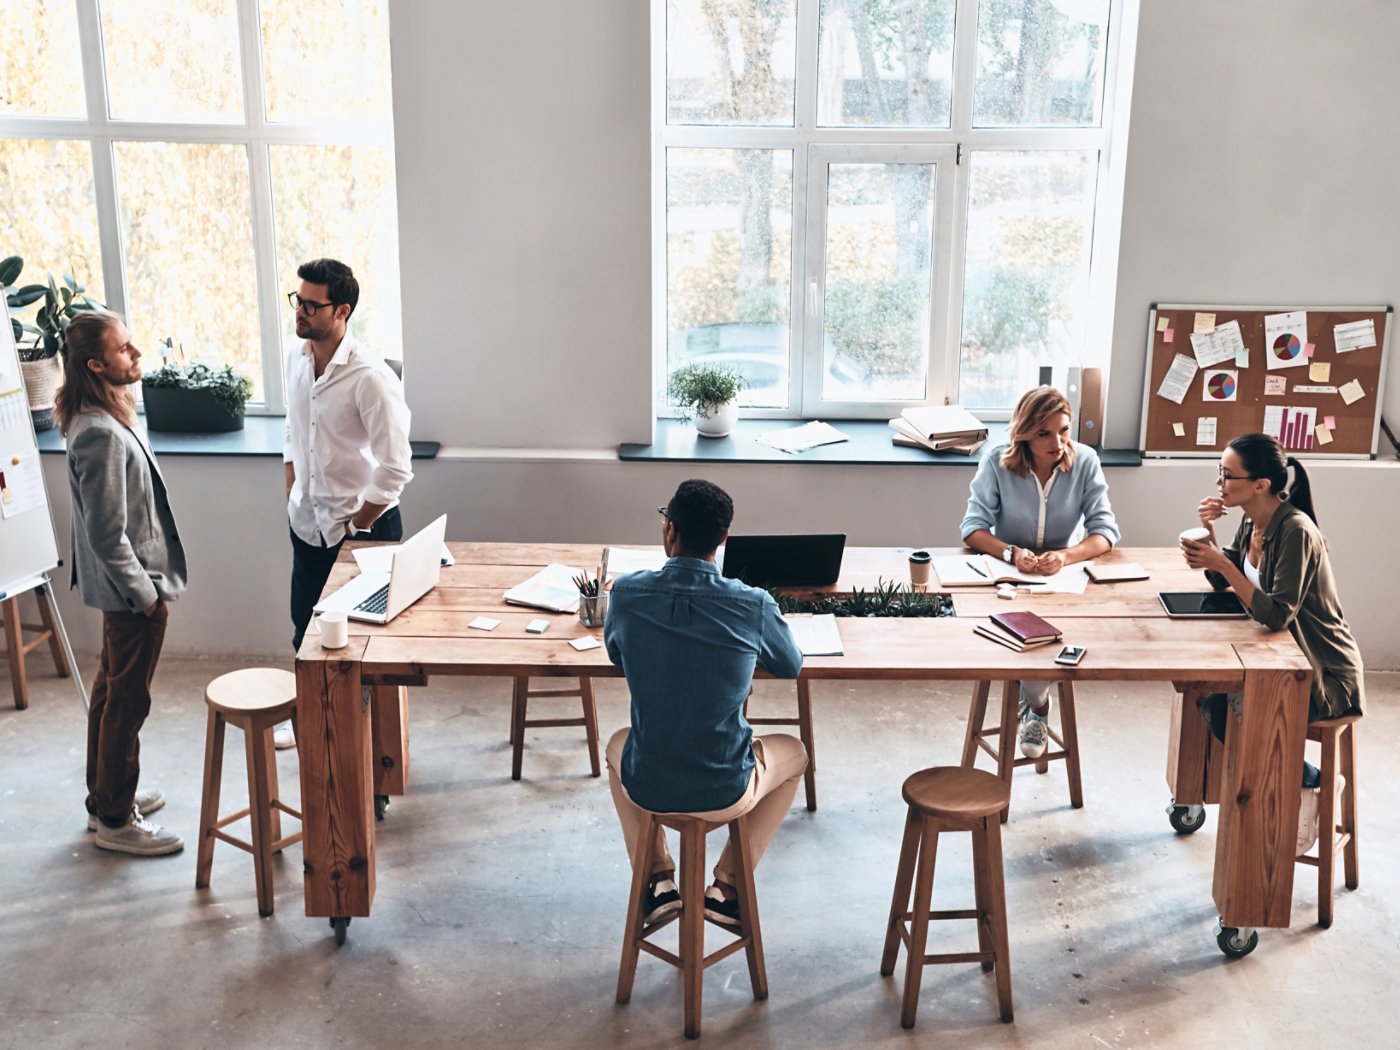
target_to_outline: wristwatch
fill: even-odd
[[[1002,559],[1009,564],[1014,564],[1015,546],[1009,545],[1004,548],[1002,555]]]
[[[353,518],[347,520],[345,527],[346,529],[346,538],[351,539],[357,539],[360,537],[369,535],[372,530],[369,528],[361,528],[355,525]]]

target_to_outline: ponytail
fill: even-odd
[[[1278,440],[1269,434],[1253,433],[1236,437],[1226,446],[1239,454],[1248,476],[1269,481],[1271,493],[1291,503],[1317,523],[1311,492],[1310,480],[1303,466],[1295,457],[1287,455]],[[1288,471],[1291,466],[1293,473],[1293,482],[1289,486]]]
[[[1287,493],[1288,500],[1317,524],[1317,520],[1311,494],[1310,480],[1301,462],[1289,455],[1286,459],[1286,466],[1293,469],[1293,481]]]

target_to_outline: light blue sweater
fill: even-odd
[[[960,529],[963,538],[980,529],[990,530],[1002,541],[1020,547],[1039,549],[1063,549],[1069,545],[1082,519],[1086,535],[1102,534],[1115,546],[1121,537],[1109,500],[1106,480],[1095,450],[1075,442],[1075,463],[1068,473],[1057,470],[1045,495],[1032,471],[1021,478],[999,464],[1005,444],[993,448],[984,455],[971,485],[966,513]]]

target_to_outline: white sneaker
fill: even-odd
[[[1023,700],[1020,709],[1020,725],[1018,739],[1021,752],[1027,758],[1036,759],[1041,757],[1047,749],[1048,741],[1048,718],[1050,707],[1043,713],[1034,712],[1028,703]]]
[[[1303,789],[1300,807],[1296,855],[1301,856],[1308,853],[1317,842],[1321,834],[1320,817],[1320,800],[1321,788],[1316,789]],[[1339,804],[1346,787],[1345,777],[1338,773],[1337,794]]]
[[[155,856],[171,854],[183,849],[184,843],[180,836],[142,818],[140,812],[134,809],[131,820],[120,828],[110,828],[103,824],[98,827],[95,842],[96,846],[101,849],[140,856]]]
[[[163,793],[159,787],[151,787],[143,789],[138,787],[135,797],[135,808],[144,816],[156,811],[163,807],[166,800]],[[89,813],[87,819],[87,830],[94,833],[101,822],[95,814]]]
[[[275,749],[280,750],[292,749],[297,745],[290,721],[279,724],[274,728],[273,739]]]

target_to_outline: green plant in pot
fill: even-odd
[[[244,429],[244,408],[252,390],[250,381],[227,364],[216,369],[199,362],[186,368],[171,362],[143,376],[142,391],[148,429],[154,431],[218,433]]]
[[[85,295],[85,289],[71,274],[63,273],[61,285],[49,274],[46,284],[16,285],[25,264],[21,256],[10,256],[0,261],[0,279],[11,314],[11,325],[20,361],[28,401],[36,430],[44,430],[52,427],[56,391],[62,380],[62,356],[65,350],[65,333],[68,323],[80,312],[103,308],[102,304]],[[14,313],[41,300],[33,325],[23,323]]]
[[[667,398],[678,409],[683,420],[695,419],[697,432],[705,437],[723,437],[728,435],[738,418],[737,397],[746,384],[742,375],[732,368],[692,364],[681,367],[670,374],[667,387]]]

